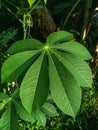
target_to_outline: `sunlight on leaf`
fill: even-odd
[[[30,6],[32,6],[32,4],[37,0],[27,0]]]

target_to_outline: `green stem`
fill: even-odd
[[[64,22],[63,27],[64,28],[66,24],[67,23],[69,18],[74,10],[77,6],[79,4],[80,0],[77,0],[77,1],[72,8],[68,14]]]
[[[89,19],[91,6],[92,4],[92,0],[86,0],[85,12],[84,13],[83,25],[86,25]]]
[[[23,29],[23,39],[26,39],[26,15],[24,13],[23,18],[23,23],[22,21]]]
[[[90,27],[90,20],[91,12],[92,0],[86,0],[85,10],[84,13],[83,26],[82,32],[81,35],[81,40],[84,41],[89,31]]]
[[[31,9],[28,13],[29,14],[34,10],[41,0],[39,0]]]
[[[3,2],[2,4],[7,11],[8,9],[8,13],[9,11],[14,17],[18,19],[21,24],[22,22],[22,20],[17,17],[11,10],[12,9],[9,9]]]
[[[15,6],[16,5],[10,2],[11,1],[6,1],[8,4],[14,7],[19,10],[19,7]]]
[[[26,20],[27,14],[30,14],[33,10],[39,3],[41,0],[39,0],[28,13],[23,15],[23,23],[22,21],[23,29],[23,39],[26,39],[27,29],[27,25]]]

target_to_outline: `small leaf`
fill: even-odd
[[[29,114],[25,109],[21,103],[22,102],[17,101],[17,103],[15,100],[14,104],[15,102],[15,107],[19,116],[21,116],[19,117],[25,121],[32,122],[32,123],[36,121],[35,120],[32,114]]]
[[[30,66],[33,62],[37,56],[37,53],[39,52],[35,51],[26,51],[24,52],[18,53],[9,57],[4,63],[1,70],[1,76],[2,82],[11,82],[16,81],[21,78],[21,74],[22,76],[23,77],[26,71]]]
[[[30,113],[33,111],[31,110],[35,111],[41,107],[45,101],[47,97],[49,88],[48,77],[47,64],[46,59],[43,55],[43,53],[32,65],[27,72],[21,84],[20,91],[20,97],[23,105],[26,110]]]
[[[70,33],[65,31],[57,31],[59,32],[54,32],[52,33],[47,37],[46,44],[50,44],[49,45],[61,43],[66,41],[66,42],[74,39],[73,34]]]
[[[47,0],[44,0],[44,3],[47,4]]]
[[[7,44],[18,32],[18,30],[12,27],[10,28],[6,31],[1,32],[0,37],[0,45],[3,46]]]
[[[40,110],[38,110],[34,113],[35,119],[36,117],[37,122],[40,126],[45,127],[46,125],[46,119],[47,119],[45,114]]]
[[[11,47],[6,51],[10,54],[14,54],[19,52],[33,50],[38,49],[42,47],[44,45],[39,41],[38,40],[31,38],[33,39],[26,39],[17,41],[11,45]]]
[[[9,106],[5,111],[2,116],[0,120],[0,130],[17,130],[18,128],[17,129],[18,125],[17,120],[17,115],[15,109],[13,105],[9,105]]]
[[[44,113],[50,117],[54,117],[58,115],[58,114],[55,107],[50,103],[44,103],[44,104],[41,109]]]
[[[52,57],[49,57],[49,68],[50,84],[50,88],[51,94],[56,104],[65,114],[75,117],[80,107],[81,99],[81,89],[78,84],[74,77],[72,75],[58,60],[52,55]]]
[[[32,6],[32,4],[37,0],[27,0],[30,6]]]
[[[0,9],[2,6],[2,1],[0,0]]]
[[[72,42],[68,42],[56,45],[55,47],[54,45],[54,48],[59,49],[63,51],[68,52],[79,57],[79,58],[83,58],[84,60],[88,60],[92,58],[92,57],[86,48],[87,47],[84,47],[81,43],[75,42],[74,42],[70,41]]]
[[[8,95],[4,93],[0,93],[0,110],[4,109],[4,107],[10,100],[9,96]]]

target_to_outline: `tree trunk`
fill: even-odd
[[[37,9],[36,8],[35,12],[37,16],[38,26],[39,29],[40,27],[40,30],[44,38],[45,38],[51,33],[55,31],[56,29],[57,28],[55,23],[47,8],[44,6],[43,8]]]

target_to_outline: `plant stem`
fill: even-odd
[[[29,10],[27,14],[25,14],[23,14],[23,23],[22,21],[23,29],[23,39],[26,39],[27,29],[27,25],[26,18],[28,13],[29,15],[35,8],[39,3],[41,0],[40,0],[31,8],[30,12]]]
[[[2,4],[8,11],[9,12],[16,18],[18,19],[21,24],[22,22],[22,20],[17,17],[11,10],[12,9],[9,9],[3,2]]]
[[[9,1],[5,1],[9,4],[13,7],[14,7],[19,10],[19,7],[15,6],[16,5],[12,3]]]
[[[63,27],[64,28],[66,24],[67,23],[69,18],[74,10],[77,6],[79,4],[80,0],[77,0],[77,1],[72,8],[68,14],[64,22]]]
[[[92,0],[86,0],[85,10],[84,15],[83,23],[83,27],[81,35],[81,40],[84,41],[90,29],[90,22],[91,10],[90,12],[92,4]]]
[[[26,15],[24,13],[23,18],[23,23],[22,21],[23,29],[23,39],[26,39]]]

